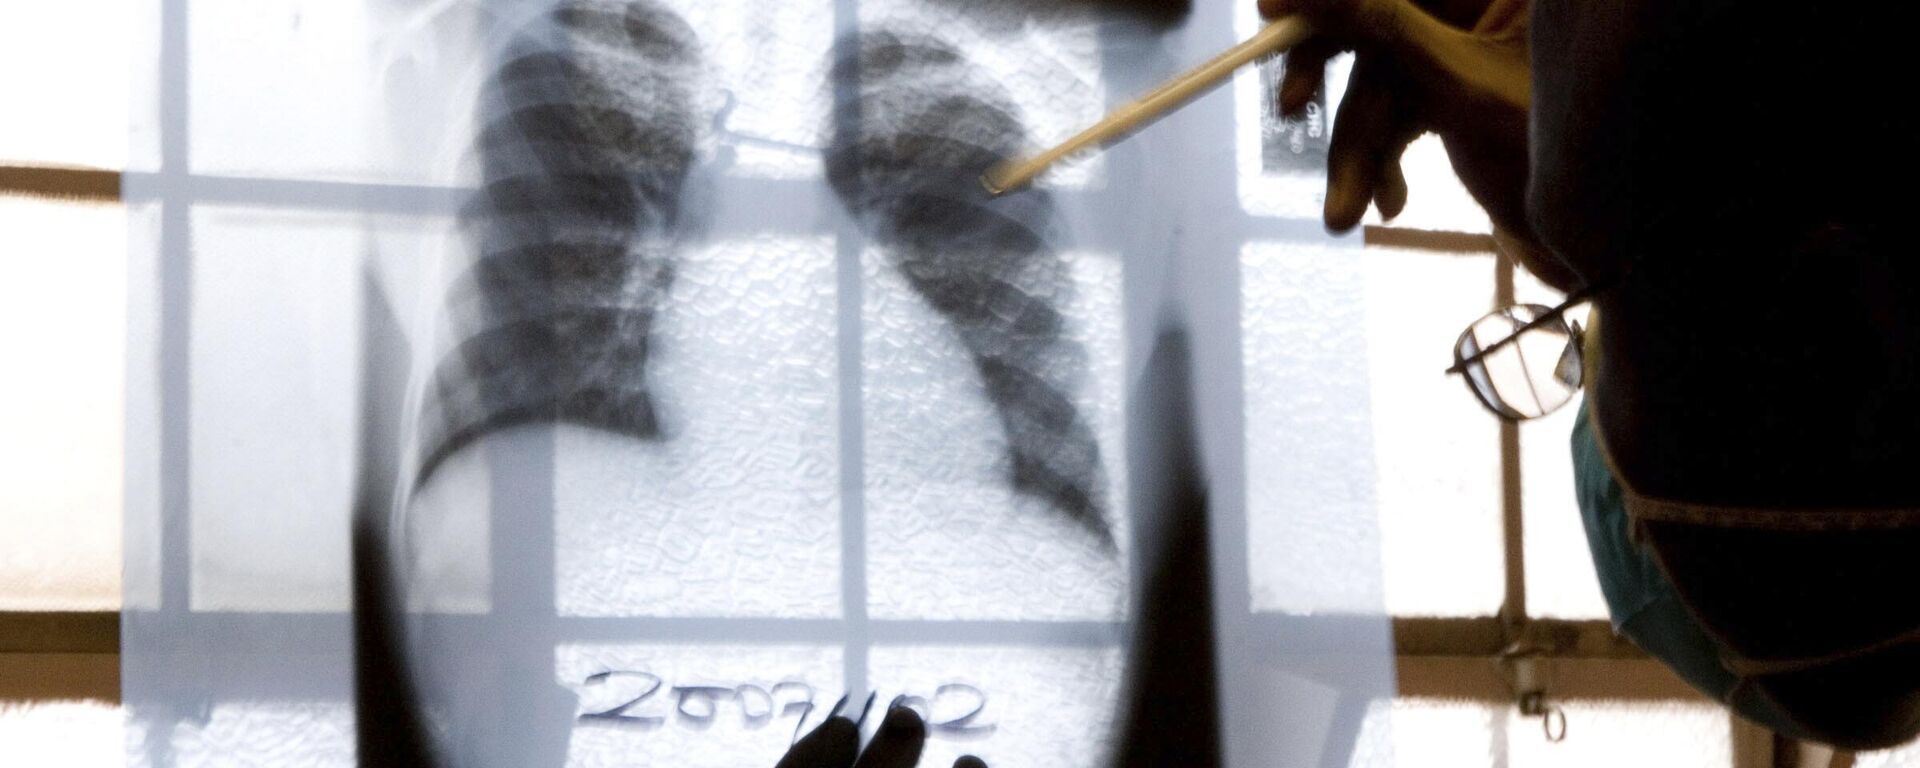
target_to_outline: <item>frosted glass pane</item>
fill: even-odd
[[[120,521],[123,531],[122,600],[124,609],[151,610],[160,608],[161,578],[160,525],[161,515],[161,385],[163,366],[160,351],[161,322],[160,213],[158,204],[135,204],[128,207],[126,258],[126,317],[124,457],[124,496]]]
[[[142,60],[152,49],[158,34],[151,20],[159,3],[142,0],[73,0],[65,2],[9,2],[0,4],[0,72],[9,73],[0,80],[0,104],[6,104],[7,119],[0,121],[0,162],[121,168],[128,162],[131,60]],[[151,122],[135,127],[134,142],[151,141]]]
[[[1409,193],[1405,209],[1393,220],[1383,220],[1377,208],[1370,207],[1362,223],[1419,229],[1487,233],[1493,229],[1487,213],[1471,196],[1456,176],[1444,145],[1437,135],[1425,134],[1410,145],[1401,159],[1401,169],[1408,183]]]
[[[1367,268],[1354,249],[1315,243],[1257,242],[1241,250],[1247,497],[1247,552],[1252,608],[1258,611],[1379,613],[1382,603],[1378,490],[1368,350]]]
[[[1353,58],[1343,54],[1330,63],[1323,97],[1318,99],[1310,118],[1291,125],[1280,120],[1273,102],[1282,69],[1278,60],[1271,60],[1237,73],[1233,81],[1235,137],[1234,153],[1239,203],[1247,213],[1258,216],[1278,216],[1319,220],[1324,207],[1326,150],[1334,117],[1344,93]],[[1237,40],[1255,35],[1262,23],[1253,5],[1240,4],[1234,7],[1234,30]]]
[[[1491,258],[1369,248],[1355,270],[1353,255],[1319,246],[1257,243],[1243,251],[1243,337],[1247,358],[1250,565],[1256,607],[1302,610],[1361,609],[1370,603],[1366,584],[1321,584],[1314,574],[1327,572],[1373,534],[1368,529],[1378,520],[1387,608],[1400,615],[1487,615],[1498,609],[1502,582],[1497,423],[1445,371],[1458,330],[1492,306]],[[1290,558],[1320,563],[1319,571]]]
[[[0,197],[0,349],[5,349],[8,373],[0,378],[0,542],[0,609],[114,609],[120,606],[121,519],[127,327],[127,219],[121,206],[68,204]]]
[[[861,30],[936,37],[964,53],[967,63],[1004,88],[1015,106],[1033,152],[1056,145],[1099,120],[1108,108],[1101,73],[1098,17],[1084,4],[1039,4],[1018,0],[976,0],[964,3],[931,3],[920,0],[864,0],[857,5]],[[1104,176],[1105,160],[1096,153],[1058,165],[1038,180],[1041,185],[1072,187],[1095,185]]]
[[[1441,699],[1397,698],[1390,701],[1379,700],[1370,702],[1348,765],[1352,768],[1393,768],[1397,766],[1493,766],[1502,764],[1494,732],[1502,712],[1483,703]]]
[[[826,238],[736,240],[694,250],[679,261],[669,299],[659,312],[647,371],[669,439],[654,444],[591,430],[564,430],[557,454],[558,602],[564,615],[832,617],[839,614],[841,596],[837,346],[834,249]]]
[[[352,709],[347,704],[334,702],[243,702],[214,703],[201,717],[183,719],[170,728],[146,727],[146,739],[167,738],[171,747],[170,764],[179,768],[278,767],[299,768],[342,767],[354,765],[354,729]],[[141,756],[146,745],[137,743],[128,746],[136,758]]]
[[[886,618],[1048,619],[1118,619],[1127,589],[1125,558],[1099,548],[1086,529],[1037,496],[1012,490],[1006,431],[983,390],[981,375],[955,330],[919,297],[885,256],[872,251],[866,255],[863,323],[868,589],[871,615]],[[1087,421],[1097,442],[1109,504],[1104,515],[1119,553],[1128,549],[1122,431],[1120,264],[1109,255],[1064,253],[1072,288],[1066,297],[1028,296],[1021,300],[1055,302],[1065,320],[1064,338],[1083,347],[1086,365],[1079,391],[1070,393],[1078,417]],[[1063,364],[1062,359],[1033,361],[1040,368]]]
[[[1283,122],[1276,113],[1277,88],[1283,68],[1276,58],[1237,75],[1234,82],[1236,155],[1239,199],[1244,210],[1252,215],[1320,219],[1324,210],[1326,150],[1352,66],[1352,56],[1342,55],[1329,64],[1324,91],[1303,119]],[[1383,223],[1378,210],[1370,206],[1362,224],[1387,223],[1397,227],[1489,233],[1491,225],[1487,215],[1458,181],[1439,137],[1428,133],[1415,141],[1403,156],[1401,167],[1409,186],[1408,204],[1397,218]],[[1252,3],[1235,6],[1235,32],[1240,39],[1252,36],[1262,24]]]
[[[474,99],[490,37],[482,32],[480,5],[441,3],[404,9],[300,0],[207,0],[192,7],[192,154],[196,171],[254,176],[446,183],[461,173],[472,132]],[[732,168],[739,175],[798,179],[819,174],[818,147],[825,111],[821,105],[833,20],[832,3],[820,1],[764,8],[734,3],[663,2],[697,29],[705,68],[694,88],[702,153],[717,171]],[[495,8],[493,13],[512,29],[527,12]],[[281,64],[273,69],[247,66],[268,58]],[[385,103],[363,96],[370,91],[386,94]],[[301,146],[302,153],[283,152],[288,145]],[[723,123],[730,136],[712,130]]]
[[[109,768],[125,765],[124,747],[125,729],[121,708],[107,703],[58,701],[24,703],[0,702],[0,764],[12,766],[67,766],[73,768]]]
[[[1584,394],[1551,415],[1523,423],[1520,432],[1523,521],[1529,615],[1565,618],[1607,618],[1607,611],[1592,559],[1575,494],[1571,450],[1571,434]],[[1516,299],[1548,306],[1557,305],[1562,297],[1522,271],[1516,274]],[[1572,312],[1569,317],[1585,324],[1585,311]]]
[[[363,277],[370,265],[407,337],[423,339],[434,309],[423,286],[448,238],[449,219],[333,214],[203,207],[194,211],[190,375],[191,584],[195,610],[311,611],[347,608],[347,515],[358,435]]]
[[[1498,610],[1503,588],[1499,479],[1498,423],[1446,369],[1458,331],[1492,306],[1493,264],[1492,257],[1369,248],[1365,254],[1365,310],[1377,499],[1387,608],[1397,615],[1490,615]]]
[[[195,172],[253,176],[414,182],[448,174],[464,145],[455,139],[471,135],[460,87],[458,64],[479,60],[471,46],[476,36],[464,31],[474,11],[468,4],[433,4],[423,13],[381,19],[381,4],[319,0],[198,0],[191,5],[189,24],[189,146]],[[388,117],[377,93],[387,93],[408,111]]]
[[[1514,768],[1596,768],[1628,765],[1723,766],[1731,764],[1730,723],[1725,709],[1710,703],[1640,703],[1579,701],[1556,703],[1564,710],[1567,721],[1566,739],[1557,743],[1545,740],[1540,719],[1520,716],[1515,708],[1507,707],[1506,735],[1509,763]]]
[[[1523,499],[1528,612],[1532,615],[1565,618],[1606,618],[1607,612],[1574,492],[1570,437],[1580,403],[1579,398],[1555,413],[1521,426]]]
[[[816,726],[844,691],[841,649],[836,646],[702,645],[680,646],[565,646],[557,651],[557,680],[579,697],[579,718],[572,732],[566,765],[581,768],[604,766],[661,765],[702,767],[771,766],[785,753],[804,714],[803,732]],[[617,712],[623,718],[591,717],[631,702],[633,706]]]
[[[1049,766],[1075,768],[1105,765],[1113,734],[1117,703],[1125,680],[1122,653],[1118,648],[1063,648],[884,646],[873,648],[870,659],[871,678],[883,704],[899,693],[921,696],[930,706],[930,737],[920,765],[949,766],[961,755],[974,754],[993,766]],[[973,713],[971,721],[958,720]]]
[[[1391,766],[1463,766],[1504,765],[1516,768],[1574,768],[1633,765],[1658,766],[1726,766],[1731,764],[1730,726],[1724,708],[1704,703],[1581,701],[1553,703],[1564,711],[1567,723],[1565,740],[1556,743],[1546,740],[1540,718],[1521,716],[1513,705],[1433,699],[1409,698],[1370,707],[1350,766],[1371,768]]]
[[[1914,742],[1895,749],[1860,753],[1855,756],[1854,768],[1920,768],[1920,742]]]
[[[361,262],[364,241],[351,217],[204,208],[195,212],[190,406],[191,420],[192,591],[195,610],[342,611],[347,607],[347,516],[358,416]]]

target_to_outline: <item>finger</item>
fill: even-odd
[[[1374,184],[1380,177],[1381,157],[1396,131],[1393,122],[1393,96],[1375,60],[1363,59],[1356,63],[1353,77],[1337,114],[1329,147],[1328,177],[1323,217],[1327,229],[1336,233],[1349,230],[1359,223],[1373,197]]]
[[[1382,162],[1379,177],[1374,184],[1373,202],[1383,221],[1391,221],[1403,212],[1408,199],[1408,187],[1397,155]]]
[[[1373,201],[1383,220],[1390,220],[1403,213],[1408,197],[1408,186],[1402,167],[1402,159],[1407,148],[1418,137],[1420,130],[1409,124],[1402,127],[1398,134],[1389,140],[1381,155],[1379,174],[1374,186]]]
[[[1287,118],[1296,117],[1324,82],[1326,63],[1341,51],[1341,46],[1330,38],[1316,37],[1304,41],[1287,52],[1283,59],[1283,78],[1279,95],[1280,113]]]
[[[863,727],[865,721],[877,696],[877,691],[872,691],[869,695],[860,712],[859,716],[855,721],[856,730]]]
[[[852,765],[859,749],[859,730],[852,720],[842,717],[830,717],[813,731],[792,746],[775,768],[847,768]]]
[[[960,757],[953,765],[953,768],[988,768],[987,764],[981,759],[975,756],[969,755]]]
[[[856,768],[914,768],[918,763],[927,734],[925,723],[914,710],[904,707],[895,707],[888,712],[878,731],[856,764]]]

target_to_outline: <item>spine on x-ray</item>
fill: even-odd
[[[1007,93],[946,43],[920,36],[874,32],[841,41],[832,71],[836,100],[826,164],[830,184],[913,287],[950,324],[970,354],[1005,432],[1014,488],[1042,500],[1089,530],[1105,546],[1111,546],[1105,474],[1094,433],[1071,399],[1086,371],[1085,350],[1069,337],[1060,309],[1073,290],[1067,265],[1041,235],[1055,215],[1050,197],[1041,190],[990,201],[978,182],[980,172],[1022,149],[1025,133]]]
[[[513,39],[482,89],[477,154],[482,184],[459,218],[472,258],[451,288],[447,306],[450,323],[461,340],[438,365],[423,420],[421,483],[449,455],[490,431],[531,422],[573,422],[648,439],[660,431],[646,375],[651,327],[673,273],[671,236],[697,136],[691,91],[700,67],[697,39],[682,19],[654,3],[567,0]]]

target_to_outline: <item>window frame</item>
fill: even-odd
[[[1527,614],[1522,488],[1518,426],[1503,422],[1499,432],[1500,510],[1504,576],[1501,608],[1490,617],[1392,617],[1398,695],[1514,704],[1512,649],[1521,648],[1548,668],[1551,698],[1662,701],[1707,701],[1671,672],[1617,635],[1607,621],[1535,618]],[[160,92],[163,105],[159,171],[137,172],[0,162],[0,195],[124,205],[123,188],[155,177],[181,193],[133,201],[158,208],[161,233],[162,446],[183,449],[187,430],[178,401],[186,397],[185,358],[190,213],[197,205],[231,203],[293,208],[314,199],[333,201],[336,210],[353,211],[396,190],[456,206],[462,190],[343,182],[230,177],[192,173],[187,156],[187,0],[161,0]],[[877,621],[867,616],[861,448],[860,261],[864,238],[842,221],[835,236],[839,294],[839,416],[843,442],[855,443],[852,463],[842,448],[842,617],[831,620],[777,621],[798,642],[844,643],[845,687],[864,689],[869,647],[897,643],[952,642],[956,633],[986,641],[1021,643],[1024,622]],[[0,611],[0,703],[69,700],[120,701],[120,611]],[[1363,246],[1495,260],[1495,304],[1513,300],[1515,266],[1486,234],[1368,224],[1363,229]],[[161,610],[192,613],[185,550],[186,459],[162,458],[162,503],[165,507]],[[1736,767],[1773,765],[1780,739],[1731,715]],[[515,539],[511,553],[502,552],[497,529],[495,548],[516,571],[539,571],[552,580],[552,535]],[[1243,243],[1266,231],[1291,231],[1294,219],[1239,213]],[[1079,622],[1075,628],[1088,647],[1113,647],[1120,622]],[[578,632],[555,642],[641,640],[595,632],[592,619],[578,619]],[[764,633],[770,620],[740,619],[734,627],[748,640]],[[644,640],[672,639],[674,619],[659,619]],[[849,25],[856,0],[838,0],[838,24]],[[1109,83],[1109,99],[1126,98],[1122,84]]]

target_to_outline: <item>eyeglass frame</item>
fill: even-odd
[[[1600,291],[1612,284],[1589,285],[1570,293],[1563,301],[1516,328],[1509,334],[1465,357],[1460,356],[1460,345],[1457,341],[1453,350],[1455,363],[1444,371],[1448,374],[1466,374],[1468,368],[1495,352],[1514,343],[1524,334],[1558,321],[1570,330],[1569,339],[1582,363],[1581,381],[1577,389],[1585,386],[1584,332],[1578,324],[1565,322],[1565,314],[1574,307],[1588,301]],[[1561,406],[1555,407],[1534,416],[1524,416],[1503,402],[1497,405],[1476,387],[1471,376],[1463,376],[1463,381],[1476,400],[1491,413],[1504,421],[1517,422],[1545,416]],[[1517,307],[1530,305],[1513,302],[1493,312],[1509,312]],[[1463,339],[1481,320],[1475,320],[1462,333]]]

